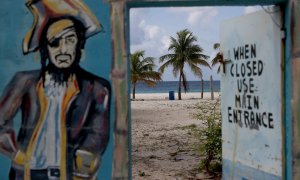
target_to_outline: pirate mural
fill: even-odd
[[[23,40],[23,53],[26,54],[39,51],[40,55],[41,68],[36,70],[17,72],[6,87],[0,100],[0,151],[11,159],[12,163],[8,179],[96,179],[97,172],[101,164],[101,157],[107,146],[109,135],[109,111],[111,94],[110,83],[106,80],[91,73],[81,68],[79,64],[85,44],[88,38],[101,31],[102,27],[96,18],[86,5],[80,0],[31,0],[26,4],[34,16],[34,24]],[[21,111],[21,126],[17,133],[13,127],[13,121],[18,111]]]

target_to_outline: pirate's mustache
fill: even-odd
[[[71,59],[72,56],[69,54],[59,54],[55,56],[55,59],[58,60],[67,59]]]

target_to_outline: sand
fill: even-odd
[[[204,99],[200,99],[202,93],[182,93],[182,100],[168,100],[168,94],[136,94],[136,100],[131,100],[132,132],[132,173],[133,179],[161,180],[188,179],[205,179],[211,177],[210,175],[199,171],[196,169],[201,158],[194,149],[194,145],[197,140],[189,131],[186,127],[194,124],[199,128],[203,127],[203,121],[195,119],[193,115],[198,111],[195,107],[197,103],[203,103],[208,105],[212,105],[214,101],[210,100],[210,93],[204,93]],[[218,93],[215,93],[215,98],[218,98]]]

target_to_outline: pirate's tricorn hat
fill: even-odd
[[[27,33],[23,40],[23,53],[25,54],[36,51],[39,47],[39,41],[44,28],[49,20],[53,18],[65,17],[67,16],[72,17],[78,20],[82,23],[86,30],[85,35],[85,39],[101,31],[102,27],[101,25],[95,16],[85,4],[80,0],[30,0],[25,4],[30,10],[34,16],[34,20],[33,24],[31,28]]]

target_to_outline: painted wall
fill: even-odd
[[[292,12],[291,27],[292,37],[291,42],[292,40],[292,66],[293,90],[292,88],[293,96],[292,106],[293,108],[293,161],[293,179],[296,179],[295,180],[300,178],[300,123],[300,98],[299,94],[300,90],[299,80],[300,74],[300,34],[299,36],[300,28],[300,2],[295,0],[296,1],[292,1]]]
[[[283,148],[282,125],[282,98],[281,41],[281,19],[278,7],[271,11],[276,13],[269,14],[262,10],[251,14],[242,16],[225,21],[219,26],[222,27],[221,36],[221,48],[224,53],[224,58],[232,61],[226,67],[226,73],[222,75],[221,83],[222,127],[222,134],[223,144],[222,148],[223,166],[223,179],[230,179],[242,178],[253,179],[281,179],[283,171],[283,163],[282,152]]]
[[[104,33],[99,33],[88,39],[85,47],[85,51],[83,61],[79,64],[86,70],[109,81],[112,86],[112,91],[110,111],[110,132],[108,145],[102,157],[102,165],[99,169],[98,175],[104,179],[119,178],[130,178],[130,140],[129,136],[130,130],[130,106],[128,97],[129,91],[128,70],[129,24],[128,10],[132,7],[163,6],[189,6],[212,5],[248,5],[263,4],[286,3],[286,0],[257,0],[253,1],[245,0],[236,0],[232,1],[222,0],[177,1],[161,0],[134,0],[114,1],[86,0],[85,2],[103,26],[105,31]],[[22,41],[28,30],[32,25],[33,21],[33,17],[29,10],[26,8],[24,0],[15,0],[14,2],[10,1],[2,1],[0,8],[1,15],[0,22],[2,30],[0,34],[0,73],[1,81],[0,92],[3,93],[6,85],[18,70],[19,71],[38,69],[41,67],[38,53],[31,53],[24,56],[22,52]],[[0,157],[1,177],[6,177],[10,168],[11,159],[1,153]],[[14,129],[17,133],[20,127],[21,115],[19,112],[14,119]],[[294,0],[291,0],[296,8],[298,3]],[[296,67],[294,67],[294,77],[297,77]],[[293,35],[298,37],[296,32],[298,32],[296,27]],[[293,18],[297,20],[297,9]],[[297,114],[297,109],[294,109],[294,115]],[[254,168],[252,174],[257,172]],[[297,82],[292,88],[296,88]],[[286,119],[285,122],[290,121],[290,119]],[[294,108],[298,107],[297,103]],[[295,93],[292,97],[296,97]],[[298,167],[294,166],[295,170]],[[289,100],[284,102],[290,102]]]
[[[0,20],[0,25],[2,28],[0,34],[0,74],[1,78],[0,87],[0,93],[3,97],[6,91],[5,88],[9,82],[18,71],[28,71],[41,69],[40,55],[39,55],[38,51],[29,53],[24,56],[22,46],[26,34],[34,24],[34,16],[26,6],[27,1],[23,0],[17,0],[15,1],[1,1],[0,6],[1,15]],[[111,83],[111,69],[113,65],[112,60],[112,45],[111,36],[110,13],[111,7],[109,3],[101,0],[86,0],[84,2],[103,27],[104,31],[96,34],[88,38],[86,42],[80,63],[80,66],[87,71],[97,76],[106,79],[110,85]],[[107,108],[110,110],[109,114],[108,135],[109,139],[101,157],[101,165],[97,172],[99,179],[111,179],[112,175],[114,141],[115,107],[114,103],[115,99],[113,95],[113,89],[110,93],[110,106]],[[0,166],[1,168],[0,177],[7,177],[11,166],[12,158],[5,155],[2,150],[0,154]],[[17,138],[20,129],[25,124],[21,125],[22,117],[21,113],[19,110],[13,118],[13,126],[15,134],[16,147],[21,146],[21,142]],[[1,114],[1,126],[0,130],[2,135],[7,126],[3,126],[3,122],[7,120],[5,114]],[[94,130],[86,130],[87,134]],[[25,74],[22,74],[21,78],[25,78]],[[14,87],[14,83],[8,86],[10,87]],[[84,149],[87,150],[92,149],[92,147]],[[4,109],[2,103],[0,108]],[[14,103],[19,103],[17,102],[11,101]],[[68,142],[67,146],[71,144]],[[74,99],[79,96],[78,94]],[[70,127],[67,131],[71,130]],[[2,97],[2,102],[4,101]]]

